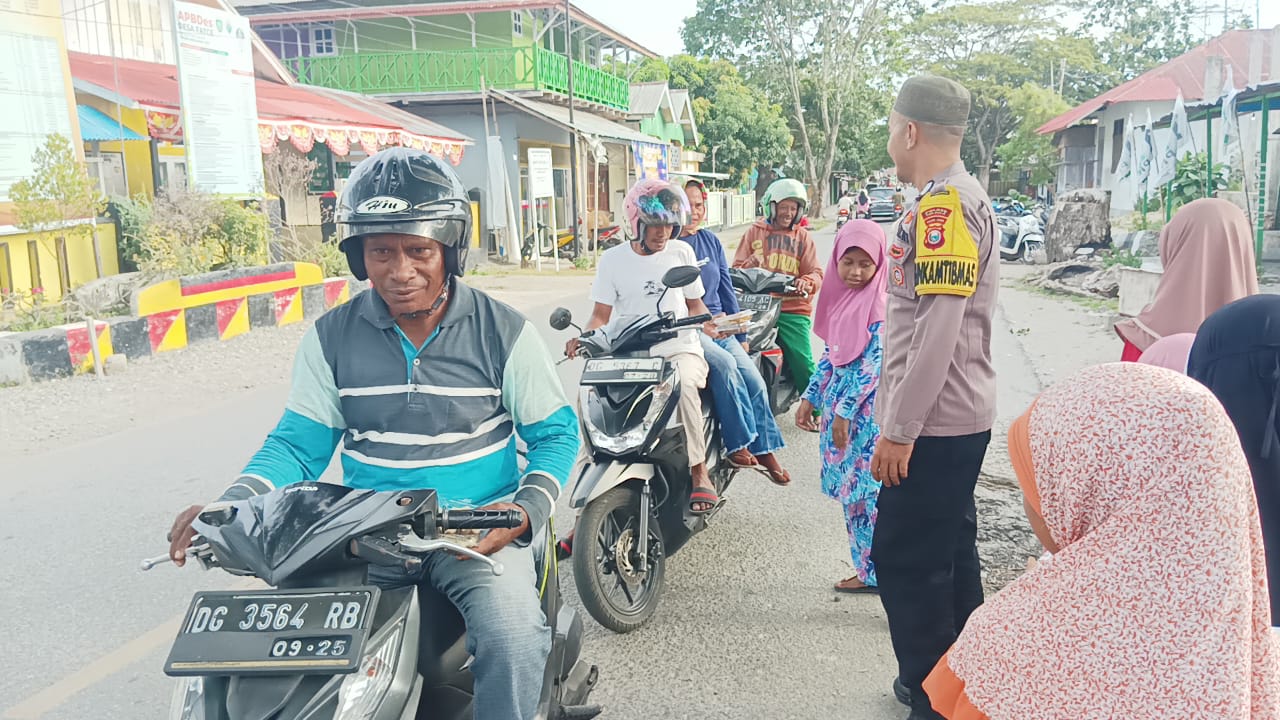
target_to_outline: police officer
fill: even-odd
[[[975,488],[995,416],[995,383],[990,344],[999,273],[994,216],[988,195],[962,164],[960,150],[970,108],[969,92],[956,82],[936,76],[917,76],[904,82],[890,116],[888,150],[900,177],[921,191],[913,207],[904,216],[889,250],[888,300],[881,396],[875,407],[882,433],[872,460],[872,473],[882,484],[872,552],[900,673],[893,683],[896,697],[912,708],[908,720],[938,719],[920,685],[958,636],[971,612],[983,602],[976,534]]]

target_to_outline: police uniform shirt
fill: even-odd
[[[888,297],[881,390],[875,411],[883,435],[892,442],[911,443],[921,436],[942,437],[967,435],[991,430],[995,415],[995,376],[990,349],[993,316],[999,282],[999,261],[995,251],[996,226],[988,195],[959,162],[932,179],[903,218],[888,249]]]

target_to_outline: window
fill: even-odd
[[[310,28],[310,48],[312,56],[331,56],[337,54],[335,36],[335,29],[331,26],[314,26]]]
[[[40,264],[40,257],[38,240],[28,240],[28,266],[29,270],[30,286],[33,290],[37,288],[43,288],[42,274]]]
[[[512,31],[514,36],[523,36],[523,15],[521,10],[512,11]]]

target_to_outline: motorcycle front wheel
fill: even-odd
[[[617,633],[627,633],[642,627],[656,611],[664,584],[665,554],[657,518],[650,518],[648,530],[649,540],[644,565],[640,567],[637,541],[640,527],[640,491],[633,486],[621,486],[612,489],[585,507],[576,522],[573,561],[575,583],[582,603],[592,617],[603,626]]]

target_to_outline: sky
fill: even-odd
[[[576,6],[662,56],[667,56],[683,52],[683,43],[680,37],[680,31],[684,19],[696,12],[697,0],[573,0]],[[1227,0],[1232,7],[1239,8],[1252,15],[1259,10],[1260,28],[1273,28],[1280,24],[1280,3],[1275,0]],[[1220,0],[1199,0],[1210,7],[1221,7]]]
[[[683,52],[683,43],[680,32],[684,19],[696,12],[697,0],[574,0],[574,5],[662,56],[669,56]]]

